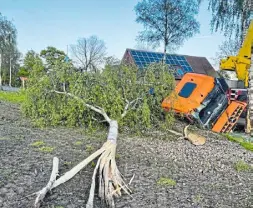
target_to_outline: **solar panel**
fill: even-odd
[[[149,52],[134,50],[130,50],[130,54],[131,54],[133,59],[138,68],[142,68],[146,67],[151,63],[157,62],[161,62],[163,60],[164,56],[164,54],[163,53]],[[180,77],[184,74],[188,72],[192,72],[193,70],[192,68],[187,61],[184,56],[178,55],[173,55],[170,54],[166,55],[166,65],[167,63],[170,67],[169,67],[172,71],[172,67],[174,71],[173,71],[176,77],[180,76]]]

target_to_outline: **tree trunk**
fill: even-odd
[[[1,69],[2,65],[2,55],[0,52],[0,90],[2,90],[2,74],[1,76],[2,72],[2,67]]]
[[[51,190],[53,185],[56,180],[57,175],[58,175],[59,159],[56,157],[54,157],[53,160],[53,166],[52,171],[48,184],[40,191],[39,191],[36,199],[34,205],[35,208],[39,208],[41,203],[45,197],[47,193],[47,192]]]
[[[9,85],[11,88],[12,76],[12,68],[11,63],[12,65],[11,61],[11,57],[10,59],[10,63],[9,74],[10,72],[9,79]]]
[[[100,149],[81,162],[63,175],[52,184],[50,184],[50,190],[62,184],[74,177],[78,172],[99,156],[93,175],[92,180],[89,197],[86,208],[93,208],[94,192],[95,194],[96,175],[98,174],[99,181],[99,185],[98,194],[101,199],[106,202],[108,206],[113,208],[115,207],[114,200],[113,196],[121,196],[121,190],[130,195],[131,191],[128,187],[128,184],[125,183],[117,167],[115,159],[116,151],[116,146],[118,135],[118,122],[115,120],[110,120],[109,125],[109,130],[107,140]],[[44,191],[42,196],[45,196],[45,191]],[[44,190],[49,191],[45,188],[41,190]],[[42,191],[38,192],[41,193]]]
[[[163,63],[166,64],[166,56],[167,50],[166,49],[167,45],[165,40],[164,47],[164,52]]]

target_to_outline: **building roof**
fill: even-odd
[[[166,62],[170,67],[170,69],[174,71],[173,72],[176,78],[181,78],[184,74],[188,72],[192,72],[204,74],[215,77],[217,74],[216,72],[209,62],[205,57],[200,57],[184,55],[172,54],[167,54],[166,57]],[[155,52],[140,50],[130,49],[126,49],[126,51],[123,57],[123,61],[130,64],[134,64],[139,68],[143,68],[149,64],[152,63],[157,62],[161,62],[163,59],[164,54],[159,52]]]

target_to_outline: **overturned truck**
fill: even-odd
[[[193,73],[186,73],[176,87],[174,92],[169,95],[162,103],[162,107],[165,111],[172,110],[179,114],[182,114],[192,122],[196,122],[200,127],[206,129],[210,129],[215,132],[223,133],[230,132],[233,128],[237,122],[240,116],[246,108],[247,104],[243,102],[235,100],[231,101],[228,96],[229,88],[226,82],[223,78],[216,78],[209,76],[201,74]]]

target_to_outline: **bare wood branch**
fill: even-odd
[[[61,184],[64,183],[72,178],[81,170],[86,166],[93,160],[105,151],[107,146],[110,142],[106,142],[102,147],[87,158],[74,167],[69,171],[67,172],[62,176],[58,179],[57,179],[53,185],[53,188],[55,188]]]
[[[63,94],[71,97],[82,102],[85,106],[98,113],[102,115],[109,124],[111,121],[111,120],[104,110],[103,108],[97,106],[95,107],[92,105],[85,103],[81,98],[70,93],[58,91],[56,90],[52,91],[58,94]]]
[[[77,59],[78,64],[82,67],[83,70],[87,72],[88,70],[90,71],[98,69],[100,64],[104,61],[104,58],[106,54],[106,49],[104,41],[99,39],[95,36],[91,36],[88,38],[80,38],[75,45],[72,45],[71,50],[73,55],[75,59]]]
[[[125,117],[130,106],[133,105],[135,106],[138,101],[142,99],[143,98],[138,98],[130,102],[127,100],[126,101],[127,103],[121,116],[121,118],[124,118]]]
[[[57,175],[58,175],[59,159],[56,157],[54,157],[53,160],[53,166],[52,171],[49,182],[48,183],[42,190],[38,192],[37,198],[36,198],[34,206],[35,208],[39,208],[40,206],[41,201],[45,198],[45,196],[49,190],[50,191],[53,187],[54,182],[55,183]]]
[[[121,118],[124,118],[126,116],[128,108],[129,108],[130,102],[127,100],[126,99],[127,104],[126,104],[123,112],[121,116]]]
[[[100,164],[101,158],[102,157],[100,157],[97,162],[96,166],[94,170],[92,178],[92,182],[90,190],[89,198],[87,204],[86,203],[86,208],[93,208],[93,204],[95,189],[95,181],[97,172]]]
[[[178,136],[183,136],[183,134],[173,130],[168,130],[169,132]]]

